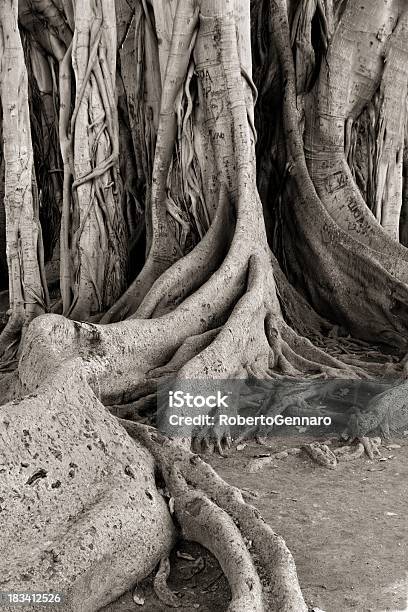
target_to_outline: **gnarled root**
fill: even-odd
[[[202,543],[215,554],[227,576],[235,599],[228,610],[292,611],[301,612],[307,609],[301,594],[292,557],[284,543],[263,520],[255,508],[245,503],[239,490],[223,481],[209,465],[196,456],[158,434],[141,425],[121,420],[128,433],[140,441],[151,451],[162,471],[169,493],[175,500],[175,513],[183,531],[187,533],[189,538]],[[234,550],[235,558],[226,556],[225,550]],[[242,607],[244,602],[251,602],[251,607]]]
[[[317,442],[312,442],[314,443],[303,445],[302,447],[309,456],[317,463],[321,465],[330,469],[335,469],[337,466],[337,459],[335,455],[326,444],[321,443]]]
[[[4,473],[0,485],[2,504],[1,520],[3,545],[8,554],[0,559],[0,584],[2,589],[35,592],[45,580],[51,590],[65,593],[64,609],[68,612],[92,612],[111,602],[153,570],[160,558],[168,554],[174,542],[174,531],[168,510],[155,485],[153,460],[142,444],[132,442],[114,417],[108,414],[87,382],[86,366],[80,358],[66,363],[36,392],[17,402],[0,407],[0,455]]]
[[[185,480],[179,472],[173,467],[167,479],[167,483],[175,501],[175,512],[182,529],[182,534],[186,539],[196,541],[211,551],[217,559],[230,585],[232,598],[227,611],[234,612],[245,612],[249,610],[256,612],[264,611],[261,582],[246,544],[232,518],[202,492],[189,489]]]
[[[263,521],[255,509],[246,504],[237,490],[223,482],[210,467],[198,458],[153,430],[124,420],[119,421],[138,441],[132,443],[115,418],[106,412],[93,391],[98,391],[98,371],[85,360],[77,358],[62,362],[58,370],[42,381],[36,392],[19,403],[3,406],[2,452],[10,477],[3,484],[2,497],[8,501],[2,515],[5,521],[5,537],[13,537],[13,560],[2,571],[2,584],[28,586],[21,573],[27,570],[26,546],[38,541],[38,554],[29,567],[33,590],[45,576],[67,595],[67,610],[95,610],[113,600],[152,570],[159,558],[166,557],[174,537],[168,513],[154,486],[152,455],[165,480],[170,496],[174,498],[176,515],[184,534],[208,547],[217,557],[230,583],[233,598],[229,610],[289,611],[296,612],[306,609],[299,587],[292,557],[283,542]],[[13,527],[16,517],[23,530],[16,544]],[[120,525],[113,542],[104,532],[112,530],[118,521]],[[21,498],[10,495],[10,488],[23,491]],[[33,462],[32,450],[37,450],[39,460]],[[43,436],[44,431],[48,432],[46,442]],[[37,521],[42,529],[36,532]]]

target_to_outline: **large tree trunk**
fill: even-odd
[[[21,333],[33,318],[48,308],[48,295],[44,272],[43,250],[41,230],[38,213],[38,198],[36,190],[28,101],[28,89],[27,74],[17,20],[17,0],[10,0],[1,4],[0,13],[0,23],[2,31],[0,94],[2,106],[4,155],[5,165],[5,199],[7,256],[9,279],[9,297],[11,314],[7,325],[0,338],[0,356],[11,355],[19,342]]]
[[[3,539],[0,565],[2,589],[18,592],[37,592],[40,584],[46,584],[45,590],[63,593],[65,598],[63,609],[70,612],[98,610],[119,596],[152,571],[163,556],[167,556],[174,541],[174,531],[168,510],[155,485],[153,457],[141,444],[132,441],[115,418],[109,415],[99,401],[84,376],[83,364],[75,360],[59,368],[56,379],[45,380],[40,392],[21,401],[18,406],[12,403],[1,407],[0,452],[2,466],[6,466],[0,487],[2,503],[1,522]]]
[[[63,232],[70,232],[70,252],[63,255],[70,258],[70,285],[72,289],[72,299],[68,299],[65,292],[64,313],[82,320],[111,306],[124,290],[126,259],[126,242],[121,197],[122,187],[118,168],[119,154],[119,129],[115,93],[116,61],[116,17],[114,0],[105,0],[97,5],[79,0],[75,2],[75,34],[72,44],[72,58],[75,77],[76,93],[75,106],[71,120],[71,142],[73,162],[73,211],[67,228],[67,217],[65,213]]]
[[[394,57],[397,48],[406,44],[406,13],[401,17],[396,27],[399,3],[378,2],[374,11],[370,2],[359,2],[349,1],[328,48],[326,59],[322,63],[318,81],[305,103],[305,149],[309,172],[321,200],[337,224],[355,238],[376,252],[374,256],[393,271],[398,278],[406,282],[406,250],[387,237],[385,230],[398,240],[399,212],[401,206],[402,156],[407,78],[403,50],[399,57]],[[377,169],[375,213],[378,219],[383,221],[384,231],[380,227],[367,207],[357,187],[346,161],[345,148],[345,138],[353,121],[370,101],[382,79],[383,90],[383,136]],[[387,210],[380,212],[386,182],[388,191],[386,198]],[[383,55],[386,51],[389,58],[383,75]],[[395,90],[389,90],[399,82],[398,95]]]

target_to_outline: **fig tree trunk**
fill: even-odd
[[[9,285],[9,297],[11,314],[6,327],[0,338],[0,354],[5,361],[10,359],[20,340],[20,335],[34,317],[48,309],[48,292],[44,272],[44,260],[41,227],[39,222],[38,197],[35,177],[28,104],[28,83],[23,51],[17,23],[17,1],[10,0],[1,4],[0,20],[2,31],[0,93],[2,108],[2,136],[4,152],[5,175],[4,184],[4,205],[6,217],[6,236]]]

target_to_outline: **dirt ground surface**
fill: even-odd
[[[248,464],[253,457],[300,446],[313,439],[302,436],[274,440],[270,448],[250,442],[240,451],[233,449],[226,458],[215,455],[207,458],[216,470],[229,482],[242,489],[247,500],[258,508],[265,519],[277,533],[283,536],[295,559],[302,591],[310,608],[327,612],[394,612],[408,609],[408,437],[392,441],[401,448],[381,448],[383,459],[371,461],[365,456],[350,462],[340,462],[334,471],[318,466],[304,453],[278,460],[254,473],[248,472]],[[173,556],[169,586],[180,598],[180,610],[224,611],[228,604],[228,587],[215,560],[205,551],[190,543],[180,543],[179,549]],[[174,609],[163,603],[153,594],[152,581],[147,580],[138,590],[137,596],[142,598],[144,606],[135,605],[130,592],[114,604],[106,608],[106,612],[127,612],[138,609],[148,612],[159,612]]]
[[[349,462],[340,462],[335,470],[325,469],[312,462],[306,455],[290,456],[254,474],[247,472],[245,468],[249,457],[260,453],[260,446],[253,444],[249,445],[240,453],[236,452],[228,459],[214,458],[212,462],[217,471],[229,482],[256,495],[251,501],[276,532],[283,536],[295,559],[302,591],[308,604],[329,612],[357,611],[362,612],[399,611],[408,609],[408,438],[393,441],[402,447],[398,449],[381,448],[384,461],[371,461],[365,457]],[[277,443],[272,451],[299,446],[299,439],[286,439]]]

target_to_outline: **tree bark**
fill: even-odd
[[[12,357],[19,342],[21,334],[33,318],[47,310],[48,306],[48,295],[43,266],[41,266],[43,251],[41,232],[38,214],[38,204],[34,172],[28,101],[28,91],[27,74],[17,20],[17,0],[9,0],[1,4],[0,13],[0,22],[2,30],[0,93],[3,112],[3,135],[5,170],[5,198],[7,257],[9,277],[9,297],[11,314],[7,325],[0,338],[0,354],[3,358]]]
[[[115,96],[116,60],[116,27],[115,6],[113,0],[105,0],[99,4],[92,4],[78,0],[75,5],[75,33],[72,45],[72,59],[76,82],[76,100],[71,122],[72,169],[73,211],[70,223],[70,252],[63,255],[70,258],[70,285],[72,289],[71,301],[65,293],[64,314],[83,320],[106,309],[113,304],[123,291],[126,274],[126,241],[121,196],[122,187],[119,172],[119,128]],[[68,231],[65,224],[63,231]]]

